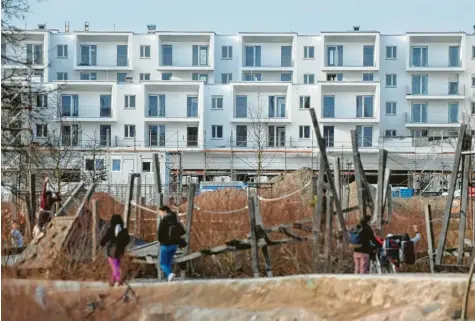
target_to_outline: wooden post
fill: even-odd
[[[461,316],[460,320],[467,320],[468,300],[469,300],[471,284],[475,269],[475,260],[472,260],[470,264],[469,275],[465,291],[464,292],[463,303],[462,305]]]
[[[461,159],[461,154],[464,143],[467,125],[465,124],[461,124],[458,139],[454,160],[452,172],[448,187],[448,191],[442,224],[442,229],[439,235],[439,239],[438,244],[436,255],[436,265],[442,265],[443,256],[449,224],[451,215],[452,205],[457,177],[458,172]]]
[[[333,224],[332,220],[333,214],[333,195],[327,195],[326,212],[326,241],[325,239],[326,245],[325,253],[326,265],[326,272],[330,274],[332,266],[331,268],[332,263],[331,259],[332,255],[332,228]]]
[[[468,192],[469,187],[470,165],[470,155],[464,155],[462,158],[462,174],[461,197],[460,211],[459,226],[459,239],[457,260],[457,264],[463,265],[464,251],[465,236],[467,215],[469,197]]]
[[[141,216],[141,209],[137,206],[135,206],[134,217],[135,215],[134,226],[134,233],[136,237],[140,238],[140,226],[139,219]],[[141,178],[140,174],[136,174],[136,186],[137,184],[136,190],[135,201],[136,205],[141,204],[141,190],[142,189],[141,182]]]
[[[129,172],[127,191],[126,200],[124,208],[123,221],[124,219],[124,227],[127,228],[129,227],[131,212],[131,202],[133,197],[134,181],[136,174],[130,173]]]
[[[14,221],[17,221],[18,219],[17,209],[18,203],[18,196],[19,192],[17,175],[14,175],[12,178],[12,184],[13,186],[11,190],[12,199],[11,208],[11,216]]]
[[[262,253],[264,257],[265,268],[267,277],[273,277],[270,255],[269,256],[268,246],[263,246],[262,249]]]
[[[341,203],[337,193],[335,184],[332,178],[332,174],[329,166],[328,159],[326,154],[325,143],[321,134],[320,129],[314,108],[310,108],[310,112],[312,120],[313,127],[317,137],[317,141],[323,162],[325,170],[333,197],[336,208],[337,215],[340,226],[343,233],[343,237],[345,244],[349,244],[349,236],[347,232],[343,215]]]
[[[192,221],[194,205],[194,199],[196,191],[196,184],[192,182],[189,186],[188,193],[187,202],[186,223],[186,239],[187,244],[184,249],[183,251],[184,255],[188,254],[189,250],[190,238],[192,226]]]
[[[99,224],[98,225],[100,218],[99,214],[100,212],[100,205],[98,200],[93,198],[92,203],[92,255],[92,261],[94,262],[96,261],[98,244]]]
[[[316,204],[314,204],[313,213],[313,234],[314,238],[313,243],[313,261],[314,272],[317,273],[318,271],[318,264],[320,253],[320,239],[319,239],[321,228],[321,221],[322,223],[324,204],[323,205],[324,185],[324,171],[323,162],[320,156],[320,167],[318,175],[318,178],[313,177],[312,181],[313,185],[313,189],[314,201],[316,201]]]
[[[162,186],[160,169],[160,165],[159,154],[154,152],[153,156],[154,176],[154,180],[157,196],[157,205],[158,207],[162,207],[164,205],[163,196]]]
[[[391,186],[389,184],[387,188],[388,189],[387,196],[387,209],[388,213],[387,215],[387,219],[388,225],[390,221],[392,216],[393,208],[393,202]]]
[[[59,216],[63,214],[67,207],[72,203],[74,199],[80,191],[81,191],[85,184],[82,180],[76,187],[70,195],[68,199],[64,202],[63,203],[61,208],[57,211],[56,210],[55,216]]]
[[[25,217],[26,231],[25,235],[28,239],[32,240],[32,229],[35,224],[36,210],[36,188],[35,184],[36,182],[36,178],[35,180],[36,175],[32,173],[30,173],[29,178],[29,207],[27,215],[25,212]]]
[[[136,223],[137,227],[136,229],[137,237],[139,238],[143,238],[142,235],[142,227],[143,215],[141,215],[145,212],[140,209],[139,208],[138,215],[136,218]],[[142,196],[140,198],[140,203],[138,203],[142,206],[145,206],[146,204],[146,198]]]
[[[335,186],[337,191],[337,195],[340,200],[342,204],[342,209],[346,207],[343,206],[342,196],[341,181],[340,173],[341,171],[340,162],[340,158],[337,157],[333,159],[334,176]],[[341,232],[341,227],[337,224],[338,231]],[[333,205],[332,207],[332,215],[333,213]]]
[[[428,203],[425,207],[425,214],[426,228],[427,240],[428,248],[429,262],[431,274],[435,272],[434,255],[434,240],[433,229],[432,218],[431,207]]]
[[[79,208],[78,208],[76,213],[76,217],[79,217],[83,215],[85,206],[88,203],[94,192],[96,187],[96,184],[94,183],[92,184],[91,184],[85,194],[81,203],[80,204]]]
[[[362,177],[363,173],[360,172],[359,159],[359,155],[356,137],[356,131],[351,131],[351,135],[353,152],[354,169],[355,177],[355,181],[357,186],[358,204],[360,216],[360,219],[364,219],[364,218],[366,214],[364,206],[364,197],[365,197],[363,192]]]
[[[381,232],[382,224],[382,214],[384,211],[384,206],[383,208],[384,201],[383,197],[385,193],[384,179],[386,167],[387,159],[387,151],[383,149],[379,150],[378,174],[377,187],[374,207],[373,208],[373,217],[372,222],[377,224],[377,229]]]
[[[248,206],[250,219],[250,224],[251,246],[251,256],[253,273],[255,278],[260,277],[259,269],[258,246],[258,241],[257,237],[255,211],[257,199],[255,192],[251,191],[253,192],[249,192],[248,202]]]
[[[383,199],[383,203],[382,205],[383,211],[386,206],[388,198],[388,193],[391,193],[391,191],[389,188],[388,190],[390,177],[391,173],[391,170],[387,168],[385,170],[384,176],[384,180],[383,187],[384,185]],[[382,214],[384,218],[384,211]]]

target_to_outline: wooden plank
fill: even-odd
[[[134,206],[134,215],[135,219],[134,228],[134,235],[135,235],[140,238],[141,224],[141,214],[142,210],[138,206]],[[140,174],[136,174],[136,189],[135,200],[136,204],[138,204],[142,205],[141,200],[141,193],[142,187],[141,182],[141,178]]]
[[[384,185],[383,200],[383,206],[382,204],[383,209],[386,207],[388,199],[388,193],[392,193],[390,189],[388,190],[391,171],[390,169],[386,168],[384,174],[384,180],[383,187]],[[384,216],[384,211],[383,213],[383,218]]]
[[[335,184],[332,178],[332,175],[328,161],[326,153],[325,144],[323,138],[321,134],[320,129],[314,108],[310,108],[310,112],[315,133],[316,133],[318,146],[321,154],[324,165],[325,170],[333,197],[337,213],[337,217],[343,234],[343,239],[346,245],[349,243],[349,236],[346,228],[341,205],[340,198],[338,197]]]
[[[196,184],[192,182],[189,186],[188,193],[187,202],[186,223],[186,239],[187,244],[184,249],[183,251],[185,255],[188,254],[189,248],[190,238],[192,226],[193,213],[194,205],[194,199],[196,191]]]
[[[357,142],[356,135],[356,131],[352,130],[351,132],[351,136],[353,153],[353,157],[355,176],[355,180],[357,187],[358,203],[360,215],[360,219],[364,219],[365,214],[364,201],[364,196],[365,198],[363,191],[362,179],[361,178],[363,174],[360,169],[359,162],[360,162]]]
[[[431,207],[428,203],[425,207],[425,212],[426,230],[428,249],[429,261],[430,269],[431,273],[435,273],[434,254],[434,238],[433,229],[432,218]]]
[[[321,229],[321,223],[323,215],[323,210],[324,180],[324,176],[323,174],[324,170],[322,158],[320,156],[320,167],[318,177],[317,179],[313,178],[312,184],[313,188],[314,200],[316,200],[313,210],[313,225],[312,223],[313,231],[313,238],[314,236],[313,245],[313,264],[314,272],[317,273],[318,266],[317,262],[320,255],[320,242],[319,238]]]
[[[126,198],[125,202],[123,218],[124,222],[124,227],[127,228],[129,227],[131,212],[131,203],[133,196],[135,174],[129,172],[128,177],[128,181]]]
[[[257,201],[257,196],[254,191],[250,192],[248,197],[249,205],[248,204],[249,212],[250,223],[251,245],[251,250],[252,268],[255,279],[260,276],[259,267],[259,263],[257,243],[258,243],[256,225],[255,210],[256,206],[255,205]]]
[[[25,235],[28,240],[32,240],[32,229],[35,224],[36,210],[36,175],[32,173],[30,173],[29,178],[29,204],[28,213],[25,217],[25,222],[26,228]]]
[[[460,212],[459,227],[459,236],[458,253],[463,253],[464,244],[465,238],[466,225],[468,210],[468,205],[469,197],[468,193],[469,187],[469,182],[471,170],[471,155],[464,155],[462,159],[462,175],[461,198]],[[457,258],[457,264],[463,265],[463,255],[459,255]],[[467,142],[468,146],[464,149],[470,149],[471,139]]]
[[[383,199],[385,187],[384,184],[384,177],[386,168],[387,158],[388,153],[385,149],[380,149],[379,152],[378,170],[378,174],[377,187],[375,197],[375,203],[373,209],[373,217],[372,222],[376,224],[378,230],[381,231],[382,225],[382,218],[384,210],[383,203],[384,205],[384,199]]]
[[[364,198],[371,209],[372,212],[374,208],[374,203],[373,190],[369,184],[367,180],[361,160],[356,132],[356,130],[351,130],[351,135],[353,155],[355,172],[355,180],[357,175],[360,180],[362,188],[366,189],[365,190],[365,196]]]
[[[333,205],[333,195],[327,195],[326,218],[326,237],[325,242],[326,246],[325,251],[325,269],[327,273],[331,272],[332,266],[331,268],[332,262],[331,258],[332,256],[332,233],[333,233],[332,229],[333,223],[332,219],[333,217],[332,213]]]
[[[76,213],[76,217],[79,217],[83,215],[84,213],[84,209],[87,203],[88,203],[94,192],[96,187],[96,184],[94,183],[92,184],[91,184],[86,192],[80,205]]]
[[[466,132],[467,124],[461,124],[459,132],[458,140],[454,158],[453,167],[451,177],[448,186],[448,194],[446,198],[446,202],[442,224],[442,228],[439,237],[438,245],[436,255],[436,264],[441,266],[443,259],[443,254],[446,242],[447,234],[450,220],[455,188],[461,157],[462,148],[464,144],[464,140]]]
[[[85,182],[81,181],[76,187],[70,195],[68,199],[64,202],[63,201],[62,206],[55,214],[55,216],[61,216],[72,202],[74,201],[78,193],[81,191],[85,184]]]
[[[137,225],[136,232],[137,233],[136,235],[140,238],[142,238],[142,227],[143,215],[144,211],[140,209],[139,208],[138,215],[138,216],[135,224]],[[145,206],[146,204],[146,198],[142,196],[140,198],[140,204],[141,206]]]
[[[154,176],[154,182],[156,190],[157,196],[157,207],[159,208],[163,206],[164,205],[162,187],[161,176],[160,169],[160,165],[159,154],[154,152],[153,156]]]
[[[391,187],[389,184],[387,187],[387,224],[388,222],[388,225],[391,220],[392,215],[393,211],[393,200]]]
[[[93,199],[92,202],[92,255],[92,261],[95,262],[96,260],[97,254],[98,244],[99,214],[100,213],[99,208],[99,202],[97,199]]]
[[[472,279],[474,274],[475,268],[475,260],[472,260],[470,266],[468,281],[464,293],[462,308],[461,315],[461,320],[467,320],[468,301],[471,287]]]
[[[273,277],[270,255],[269,256],[268,246],[264,246],[261,248],[264,258],[265,268],[267,277]]]
[[[340,200],[342,204],[342,209],[346,207],[343,206],[342,196],[341,181],[340,173],[341,173],[340,157],[337,157],[333,159],[334,176],[335,186],[337,191],[337,195]],[[341,232],[341,227],[337,223],[338,230]]]

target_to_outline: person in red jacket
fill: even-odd
[[[42,233],[46,224],[51,220],[52,216],[51,211],[54,203],[61,200],[59,193],[54,193],[54,196],[52,191],[47,191],[47,185],[50,178],[46,175],[43,185],[41,197],[40,202],[40,209],[37,220],[37,224],[34,228],[34,235],[38,236]]]

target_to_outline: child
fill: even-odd
[[[23,237],[19,229],[19,226],[16,222],[12,224],[12,230],[11,232],[12,242],[14,246],[19,248],[23,247]]]
[[[128,230],[124,227],[124,223],[120,215],[114,214],[111,219],[109,228],[104,236],[101,240],[100,245],[102,246],[106,246],[106,254],[108,257],[108,261],[111,267],[112,272],[112,276],[110,281],[110,285],[114,287],[114,284],[122,285],[123,280],[121,278],[120,261],[130,240]]]

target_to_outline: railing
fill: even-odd
[[[75,111],[74,107],[60,107],[57,114],[61,117],[67,117],[88,118],[110,118],[113,116],[111,107],[104,108],[99,105],[80,105]]]
[[[447,91],[445,92],[437,91],[433,91],[428,89],[424,92],[417,90],[411,86],[409,85],[406,86],[406,95],[411,96],[419,97],[432,96],[464,96],[465,94],[465,85],[458,84],[458,86],[453,86],[452,88],[448,82]]]
[[[413,119],[412,115],[410,112],[406,112],[405,115],[405,120],[406,124],[448,124],[446,125],[453,124],[457,124],[461,121],[459,120],[460,116],[461,115],[457,114],[457,119],[452,119],[448,118],[444,120],[440,119],[440,121],[436,119],[429,119],[428,113],[425,119],[423,119],[422,115],[417,119]]]
[[[259,68],[279,68],[283,67],[286,68],[290,67],[294,67],[294,62],[293,60],[289,63],[282,63],[282,62],[279,64],[256,64],[248,65],[244,60],[243,66],[241,67],[246,67],[250,68],[254,67]],[[242,58],[245,60],[245,57]]]
[[[361,119],[375,120],[376,116],[374,114],[374,110],[371,116],[357,116],[356,114],[354,115],[335,115],[335,113],[327,112],[323,111],[322,114],[322,118],[325,119],[345,120],[356,119],[354,120]]]
[[[457,64],[453,65],[449,63],[431,63],[419,64],[415,64],[411,59],[409,66],[409,67],[414,68],[458,68],[462,67],[462,62],[460,59]]]
[[[77,64],[78,67],[99,67],[97,68],[106,67],[126,67],[130,66],[129,64],[129,60],[130,59],[126,58],[117,59],[117,57],[114,58],[116,59],[110,59],[105,62],[95,63],[83,61],[78,61]]]
[[[197,147],[198,145],[198,136],[194,135],[187,135],[187,147]]]
[[[325,67],[342,67],[357,68],[376,67],[376,65],[374,62],[371,64],[363,64],[365,63],[357,64],[351,64],[343,62],[344,63],[338,64],[330,64],[327,62],[325,62]]]

